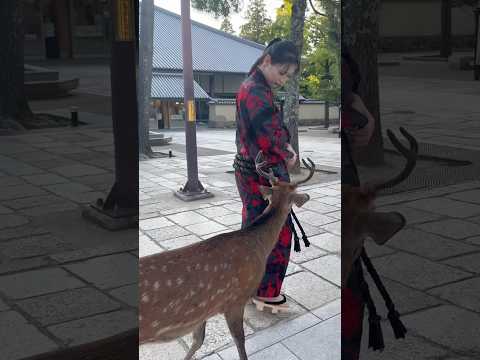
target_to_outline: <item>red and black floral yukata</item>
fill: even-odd
[[[237,131],[236,135],[237,155],[249,160],[254,160],[259,151],[263,151],[263,158],[271,167],[276,177],[283,181],[290,181],[286,161],[291,155],[286,149],[286,145],[289,140],[288,130],[283,126],[280,112],[275,104],[272,90],[261,71],[257,67],[242,84],[237,94],[236,100],[237,116]],[[279,240],[269,257],[267,261],[266,271],[258,290],[257,296],[271,298],[279,295],[286,272],[290,257],[292,234],[290,226],[291,221],[289,217],[279,236]],[[241,172],[237,169],[235,173],[237,186],[243,203],[242,216],[242,228],[249,226],[264,210],[268,204],[263,198],[259,190],[259,185],[269,186],[269,181],[259,176],[254,172],[247,174]]]

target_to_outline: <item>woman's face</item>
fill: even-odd
[[[272,88],[280,88],[292,77],[296,70],[297,66],[293,64],[272,64],[270,55],[267,55],[262,63],[259,67],[261,70],[267,81]]]

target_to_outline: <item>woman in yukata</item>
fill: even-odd
[[[267,202],[259,191],[259,185],[270,186],[269,182],[255,172],[254,161],[260,150],[263,154],[263,160],[267,162],[278,179],[286,182],[290,181],[288,170],[294,165],[297,159],[297,155],[289,143],[290,134],[282,122],[281,112],[274,102],[274,90],[283,86],[299,70],[299,53],[293,42],[274,38],[268,45],[260,57],[251,68],[248,78],[243,82],[236,96],[237,122],[236,142],[237,148],[237,153],[234,164],[237,187],[243,203],[242,216],[242,228],[250,226],[253,222],[264,210],[267,206]],[[291,221],[290,216],[279,236],[278,242],[268,259],[265,273],[257,292],[253,300],[259,309],[264,307],[269,308],[274,312],[287,310],[286,296],[281,293],[282,285],[289,261],[292,239]]]

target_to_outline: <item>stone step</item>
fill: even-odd
[[[170,137],[164,137],[166,136],[162,133],[157,132],[153,131],[150,131],[149,134],[149,138],[151,146],[162,146],[170,144],[170,143],[172,140],[172,138]]]

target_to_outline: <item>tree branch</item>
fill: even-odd
[[[325,14],[320,12],[314,7],[313,2],[312,0],[309,0],[310,5],[315,14],[320,16],[327,17],[329,17]]]

